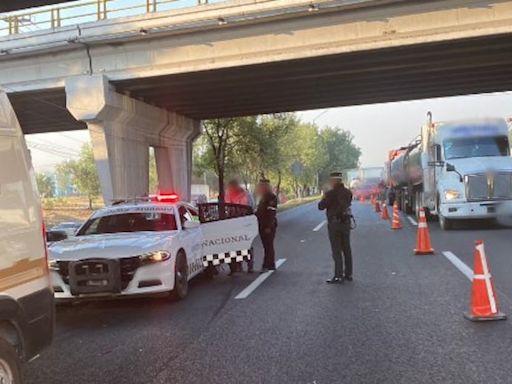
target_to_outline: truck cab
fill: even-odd
[[[0,90],[0,271],[0,383],[16,384],[21,383],[21,363],[37,356],[41,350],[51,342],[54,324],[54,313],[53,292],[51,288],[48,269],[44,227],[38,193],[29,153],[25,143],[24,137],[13,110],[5,93]]]
[[[430,212],[438,215],[441,227],[448,230],[455,219],[484,219],[512,215],[512,161],[508,136],[508,123],[503,119],[480,119],[474,120],[431,124],[424,128],[422,135],[422,167],[424,172],[423,193],[423,205],[429,208]]]

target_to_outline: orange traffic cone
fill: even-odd
[[[375,211],[376,213],[380,213],[381,211],[381,204],[379,200],[376,200],[374,205],[375,207]]]
[[[430,236],[429,232],[424,208],[420,208],[420,212],[418,225],[417,238],[417,245],[414,251],[416,255],[422,255],[433,254],[434,250],[431,245]]]
[[[475,242],[474,261],[474,273],[472,283],[472,295],[470,312],[464,314],[465,318],[474,321],[503,320],[507,317],[499,310],[495,287],[493,281],[487,261],[483,241],[480,240]]]
[[[393,217],[392,222],[391,229],[395,230],[402,229],[402,226],[400,220],[400,216],[397,202],[395,201],[394,205],[393,206]]]
[[[387,206],[384,202],[382,205],[381,219],[385,220],[389,220],[390,219],[388,211]]]

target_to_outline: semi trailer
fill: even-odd
[[[384,176],[389,200],[396,200],[403,211],[418,214],[420,208],[425,208],[429,216],[438,216],[442,230],[450,229],[455,220],[488,219],[512,216],[512,159],[510,154],[509,127],[506,119],[494,118],[444,122],[433,122],[429,112],[427,123],[421,130],[419,135],[407,145],[390,151],[385,167]]]

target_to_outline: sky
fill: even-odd
[[[302,120],[315,123],[321,127],[326,126],[336,126],[349,131],[353,134],[355,144],[361,148],[362,154],[360,161],[362,166],[382,166],[389,150],[406,145],[420,133],[420,128],[426,122],[428,110],[432,112],[435,121],[442,121],[460,119],[484,117],[497,117],[512,118],[512,92],[495,94],[475,95],[370,105],[324,109],[302,112],[298,113]],[[33,135],[27,135],[27,141],[31,147],[34,166],[37,172],[45,172],[52,171],[57,164],[67,159],[76,158],[82,144],[89,141],[88,130],[71,132]]]

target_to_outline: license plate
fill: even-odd
[[[109,284],[108,280],[87,280],[85,285],[87,286],[94,287],[101,287],[106,286]]]

